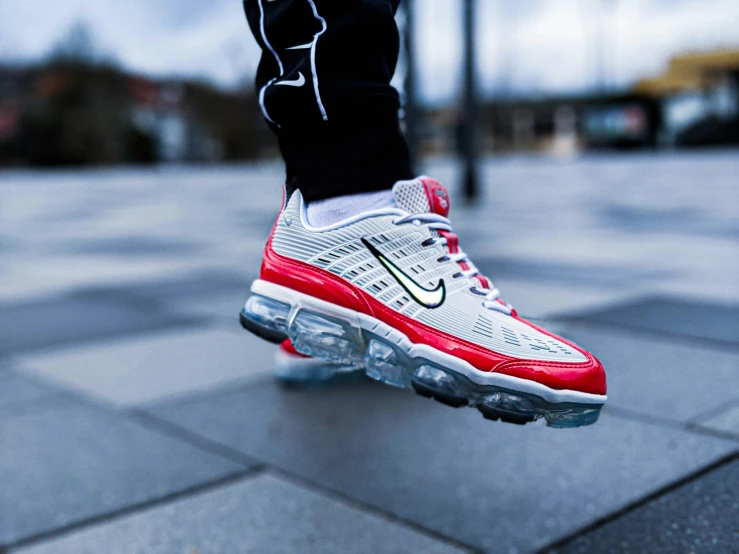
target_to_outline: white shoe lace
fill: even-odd
[[[452,232],[452,227],[449,219],[433,213],[425,214],[411,214],[392,221],[397,225],[412,223],[416,225],[424,225],[431,230]],[[511,315],[513,309],[511,305],[499,301],[500,292],[488,278],[491,288],[484,287],[479,284],[474,286],[470,290],[474,293],[484,297],[482,304],[487,309]],[[469,268],[458,272],[454,277],[460,277],[473,278],[481,273],[462,250],[458,248],[458,253],[447,253],[440,261],[451,261],[457,263],[464,262],[468,264]],[[427,246],[438,244],[447,245],[448,239],[442,236],[438,236],[426,240],[423,244]]]

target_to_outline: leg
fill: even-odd
[[[406,388],[454,407],[474,406],[487,418],[521,424],[544,418],[553,428],[589,425],[596,421],[607,396],[604,367],[591,353],[523,319],[463,252],[449,220],[450,197],[443,185],[426,176],[412,179],[406,146],[397,127],[398,95],[389,84],[397,59],[398,37],[393,18],[396,3],[385,0],[245,0],[247,15],[265,51],[257,78],[263,112],[278,136],[287,167],[290,192],[265,248],[259,278],[252,285],[252,294],[240,314],[243,327],[266,339],[282,343],[283,375],[298,381],[361,367],[370,378]],[[305,357],[321,358],[332,365],[325,369]]]
[[[299,188],[307,202],[344,195],[389,189],[397,180],[413,178],[406,145],[398,124],[399,97],[390,83],[397,62],[399,41],[394,15],[400,0],[244,0],[245,11],[252,31],[263,51],[257,77],[260,104],[266,119],[277,136],[286,165],[288,192]]]

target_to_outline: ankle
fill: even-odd
[[[397,207],[392,189],[381,191],[346,195],[310,202],[307,206],[307,213],[308,223],[314,227],[324,227],[368,211],[385,208]]]

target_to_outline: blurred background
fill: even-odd
[[[585,150],[719,147],[737,145],[739,42],[737,30],[739,8],[730,0],[646,0],[534,0],[523,4],[494,0],[472,3],[467,18],[460,2],[430,0],[406,5],[399,18],[408,45],[395,81],[413,112],[411,136],[419,156],[456,152],[460,144],[460,130],[469,98],[466,94],[466,58],[473,55],[475,98],[480,102],[477,123],[481,153],[502,154],[527,151],[569,155]],[[239,1],[217,0],[206,3],[191,0],[129,1],[112,5],[82,0],[72,0],[40,8],[39,1],[5,2],[0,27],[0,164],[7,166],[40,166],[242,161],[276,157],[277,153],[255,106],[253,82],[260,51],[247,29]],[[472,53],[466,50],[464,36],[471,36]]]
[[[521,314],[589,348],[607,367],[610,398],[597,425],[571,431],[485,422],[475,410],[453,410],[417,396],[359,379],[302,388],[280,387],[273,378],[275,347],[239,329],[237,314],[259,269],[262,249],[277,211],[284,172],[275,141],[263,121],[252,85],[260,54],[238,0],[0,0],[0,553],[419,552],[736,552],[739,541],[739,19],[737,0],[404,0],[397,17],[404,45],[394,82],[403,96],[402,122],[419,169],[446,184],[452,192],[452,220],[468,254]]]

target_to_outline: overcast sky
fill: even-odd
[[[530,94],[584,90],[597,83],[596,32],[602,27],[607,82],[612,86],[625,86],[641,77],[656,74],[664,68],[671,55],[679,52],[724,47],[739,47],[739,0],[479,0],[477,21],[481,88],[485,91],[504,91]],[[128,68],[154,75],[183,75],[204,77],[227,87],[253,78],[260,51],[249,33],[239,0],[0,0],[0,62],[41,59],[76,21],[88,23],[100,47]],[[460,0],[417,0],[417,48],[421,92],[426,101],[450,101],[457,96],[461,55]],[[598,5],[604,6],[600,19]]]

